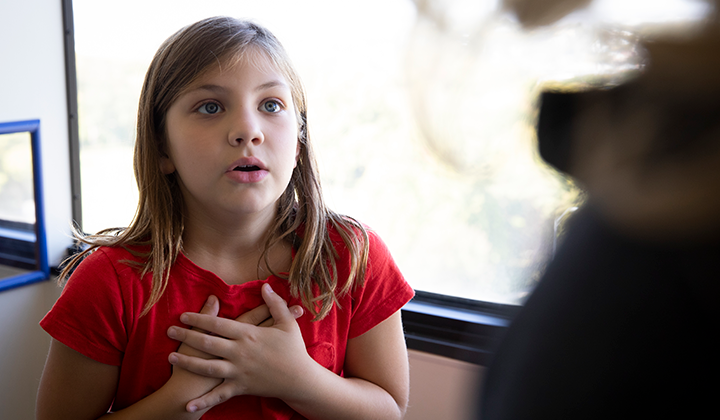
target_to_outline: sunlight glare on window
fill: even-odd
[[[25,132],[0,135],[0,220],[31,224],[35,224],[35,205],[33,185],[32,149],[30,133]]]
[[[354,216],[375,229],[386,242],[410,284],[418,290],[502,303],[520,303],[533,287],[552,251],[555,219],[581,200],[581,192],[571,181],[554,172],[539,159],[534,134],[538,90],[547,83],[570,88],[591,84],[615,82],[638,71],[643,59],[630,26],[639,22],[697,22],[708,12],[704,2],[675,0],[644,2],[601,0],[551,27],[526,32],[500,9],[501,1],[471,2],[460,0],[374,0],[347,2],[277,0],[273,2],[239,1],[131,0],[120,3],[74,0],[75,13],[84,230],[91,233],[104,228],[129,225],[138,197],[132,174],[132,148],[138,97],[146,68],[160,43],[179,28],[213,14],[252,18],[272,30],[284,44],[303,79],[309,99],[309,127],[318,155],[325,198],[334,210]],[[608,31],[606,27],[623,22],[620,30]]]

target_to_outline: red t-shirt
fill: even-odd
[[[140,260],[122,248],[102,247],[90,255],[77,267],[54,306],[39,324],[55,339],[98,362],[120,367],[120,377],[112,411],[116,411],[131,405],[162,387],[171,375],[171,366],[167,359],[169,353],[177,350],[179,343],[167,337],[167,329],[172,325],[182,325],[178,319],[183,312],[198,312],[209,295],[213,294],[220,299],[220,316],[232,319],[264,302],[260,293],[260,286],[267,281],[290,306],[302,303],[299,299],[290,297],[288,281],[275,276],[238,285],[228,285],[213,273],[199,267],[181,254],[171,269],[169,284],[158,303],[143,317],[139,316],[150,295],[150,274],[141,280],[137,269],[124,262]],[[404,279],[382,240],[369,231],[369,256],[364,286],[357,288],[339,299],[341,310],[336,305],[322,321],[311,322],[312,317],[308,312],[298,320],[308,352],[313,359],[338,375],[342,374],[347,341],[368,331],[397,311],[412,298],[414,292]],[[203,419],[227,419],[242,413],[244,419],[280,419],[303,418],[279,399],[250,396],[238,396],[213,408],[204,415]],[[336,231],[331,229],[331,237],[340,256],[337,266],[339,279],[347,279],[350,263],[349,254]]]

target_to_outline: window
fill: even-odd
[[[39,120],[0,123],[0,291],[48,278],[49,272],[45,233],[40,159]]]
[[[651,31],[670,22],[676,30],[687,27],[677,23],[696,22],[709,13],[706,2],[688,0],[635,2],[636,9],[619,0],[595,0],[588,9],[574,13],[551,27],[526,33],[500,9],[501,2],[378,0],[334,3],[320,0],[261,2],[228,0],[205,3],[163,0],[134,0],[113,4],[88,0],[74,0],[81,150],[83,229],[88,232],[130,223],[137,200],[131,166],[135,113],[144,73],[159,43],[182,26],[208,16],[223,15],[252,18],[272,30],[283,43],[303,78],[309,100],[309,129],[318,154],[325,199],[334,210],[354,216],[374,228],[387,243],[399,265],[420,297],[414,311],[420,315],[478,325],[478,309],[495,318],[484,325],[502,327],[532,288],[552,253],[558,218],[581,200],[581,190],[540,162],[534,142],[535,103],[540,89],[546,86],[573,88],[588,84],[617,82],[638,70],[642,57],[634,42],[636,30]],[[436,309],[453,307],[453,314],[441,315]],[[603,30],[608,22],[617,30]]]
[[[220,14],[253,18],[271,29],[283,42],[303,78],[309,98],[309,125],[319,160],[324,193],[333,210],[352,215],[374,228],[387,243],[403,272],[416,289],[477,300],[517,304],[531,287],[533,274],[547,258],[555,213],[572,205],[578,191],[539,162],[532,143],[534,77],[527,65],[512,72],[497,49],[486,57],[477,55],[484,44],[517,42],[518,35],[505,24],[491,22],[492,7],[482,11],[478,27],[492,23],[487,35],[474,42],[460,33],[437,33],[436,16],[425,15],[410,1],[338,2],[274,2],[272,8],[262,2],[216,2],[200,5],[158,1],[127,3],[109,13],[106,2],[74,1],[83,202],[83,228],[90,233],[110,226],[126,226],[134,214],[137,197],[131,167],[137,100],[146,68],[159,44],[177,29],[204,17]],[[111,21],[96,18],[107,13],[117,16]]]

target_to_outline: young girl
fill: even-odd
[[[408,399],[408,364],[399,310],[413,295],[381,240],[353,219],[330,212],[324,205],[307,128],[305,96],[297,76],[278,41],[267,30],[252,23],[222,17],[203,20],[178,31],[159,48],[147,73],[139,105],[135,168],[140,195],[138,210],[130,228],[109,230],[82,239],[90,248],[70,261],[60,279],[84,258],[65,285],[62,295],[40,324],[53,338],[38,394],[37,418],[93,419],[102,417],[142,419],[338,419],[403,418]]]

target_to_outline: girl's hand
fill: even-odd
[[[249,311],[242,314],[236,318],[236,321],[262,327],[268,327],[273,326],[274,322],[267,305],[263,304]],[[214,295],[210,295],[206,301],[204,306],[199,313],[204,315],[217,316],[219,312],[219,301]],[[178,352],[190,356],[200,357],[206,359],[214,358],[214,356],[196,349],[182,342],[177,351]],[[193,328],[193,330],[201,332],[206,332],[198,328]]]
[[[176,382],[182,386],[186,391],[192,389],[195,396],[203,395],[209,392],[218,385],[222,383],[222,379],[201,375],[185,370],[178,366],[174,366],[172,376],[169,382]],[[237,317],[235,321],[259,327],[268,327],[273,326],[274,322],[269,310],[268,306],[263,304]],[[181,343],[176,353],[203,359],[213,359],[217,357],[197,349],[185,343]],[[219,314],[219,301],[214,295],[209,296],[199,314],[215,317]],[[169,337],[174,338],[175,327],[171,327],[168,332]],[[203,334],[209,334],[200,328],[193,328],[193,330]],[[172,353],[169,357],[170,364],[175,360]],[[292,308],[301,312],[302,308]]]
[[[222,381],[216,378],[202,376],[174,366],[171,378],[167,382],[168,386],[183,390],[182,395],[186,396],[188,399],[203,395],[210,391],[221,383]],[[211,294],[206,301],[200,313],[208,316],[217,317],[219,310],[219,300]],[[212,359],[214,356],[196,349],[182,342],[176,352],[189,356],[197,357],[205,359]],[[172,338],[171,331],[173,327],[171,327],[167,334]],[[201,333],[205,333],[204,331],[196,330]],[[170,364],[173,360],[169,357]]]
[[[210,335],[197,331],[173,327],[172,337],[200,351],[221,358],[209,360],[180,353],[171,353],[169,360],[174,366],[206,377],[222,379],[222,383],[211,391],[187,404],[188,411],[205,410],[238,395],[274,396],[279,398],[299,392],[305,374],[317,365],[307,352],[296,318],[302,315],[302,308],[298,306],[288,308],[286,302],[266,284],[262,287],[262,295],[272,317],[272,325],[269,329],[205,314],[186,313],[181,316],[181,321],[186,324],[216,334]]]
[[[219,304],[218,300],[214,295],[210,295],[207,299],[204,305],[201,309],[199,313],[212,316],[217,316],[219,312]],[[214,358],[213,356],[195,349],[182,342],[177,350],[177,352],[190,356],[200,357],[206,359]],[[200,332],[206,332],[199,329],[195,329]]]

